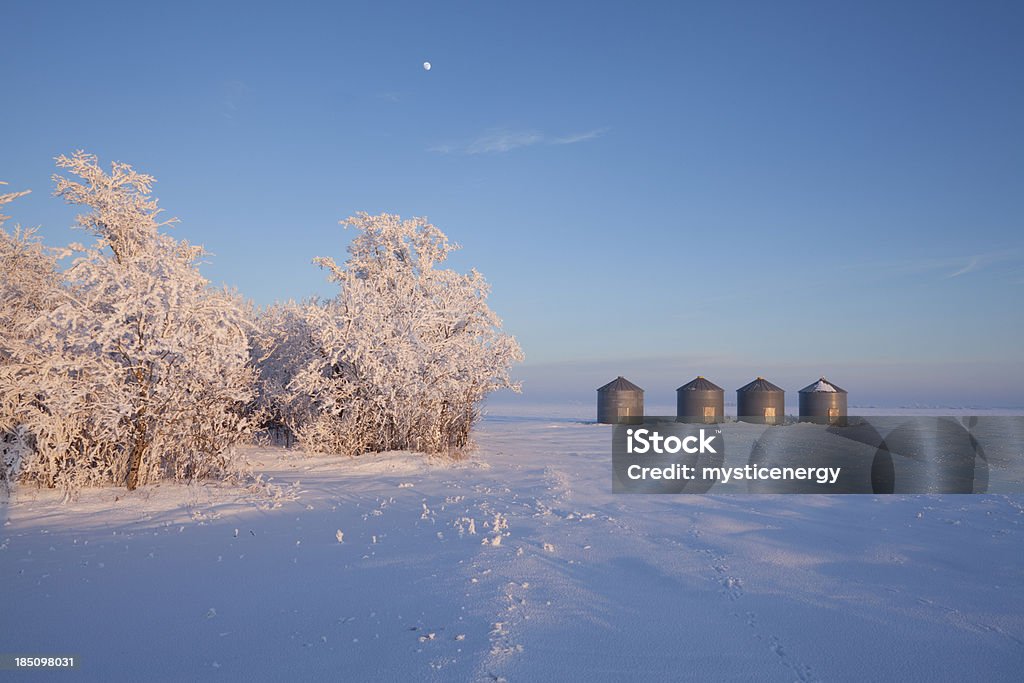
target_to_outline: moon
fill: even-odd
[[[429,61],[425,61],[424,63],[423,61],[423,68],[426,72],[427,71],[431,70],[431,64]]]

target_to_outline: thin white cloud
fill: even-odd
[[[488,132],[469,143],[464,150],[466,154],[476,154],[498,152],[505,152],[518,148],[538,144],[544,140],[544,135],[536,131],[505,131],[497,130]]]
[[[869,269],[879,274],[884,273],[890,275],[910,275],[930,272],[943,279],[952,279],[984,270],[996,265],[1017,262],[1022,259],[1022,250],[1015,248],[957,257],[911,259],[898,261],[850,264],[843,266],[848,269],[864,270]]]
[[[551,136],[536,130],[518,130],[501,128],[488,130],[469,142],[440,144],[429,147],[428,151],[444,154],[460,153],[470,155],[504,153],[515,149],[539,145],[561,145],[574,144],[595,139],[607,132],[607,127],[561,136]]]
[[[946,276],[949,278],[955,278],[978,270],[982,265],[982,257],[978,256],[975,256],[970,258],[966,265]]]
[[[601,136],[607,131],[607,128],[600,128],[581,133],[573,134],[552,139],[550,144],[564,145],[577,143],[592,140]]]
[[[251,90],[245,82],[238,80],[231,80],[221,83],[221,113],[224,118],[231,120],[239,110],[241,102]]]
[[[973,255],[969,257],[966,263],[946,276],[947,280],[985,269],[998,264],[1004,264],[1022,261],[1022,250],[1015,248],[1003,250]]]

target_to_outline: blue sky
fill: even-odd
[[[214,255],[203,272],[262,303],[332,292],[310,258],[342,255],[348,238],[336,221],[359,210],[427,216],[463,246],[452,266],[480,269],[493,285],[492,304],[528,354],[521,372],[534,398],[591,400],[593,388],[622,373],[671,401],[672,389],[700,373],[731,390],[760,373],[794,390],[823,373],[851,391],[851,402],[1023,406],[1024,259],[1024,5],[1014,2],[501,3],[476,1],[428,3],[100,3],[4,2],[0,40],[3,81],[0,112],[0,179],[35,192],[7,211],[57,245],[83,238],[68,229],[75,212],[50,196],[53,156],[80,148],[154,174],[162,205],[181,220],[175,234],[206,245]]]

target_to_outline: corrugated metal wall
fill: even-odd
[[[737,390],[737,418],[741,421],[762,424],[783,424],[785,416],[785,391],[762,378],[759,377],[752,382]]]
[[[677,419],[682,422],[695,423],[718,423],[724,421],[724,390],[703,377],[699,376],[694,380],[682,386],[677,389]]]
[[[643,421],[644,409],[643,389],[620,377],[597,390],[597,419],[598,423],[615,424],[638,424]]]

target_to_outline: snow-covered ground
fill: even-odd
[[[71,504],[49,491],[22,490],[0,507],[0,653],[75,655],[81,664],[76,676],[95,680],[287,679],[375,680],[849,680],[1019,680],[1024,662],[1024,495],[890,496],[612,495],[609,428],[565,418],[490,417],[476,430],[477,454],[455,464],[399,453],[358,458],[311,458],[272,447],[245,451],[258,470],[299,491],[299,498],[275,508],[236,490],[214,484],[86,491]]]

